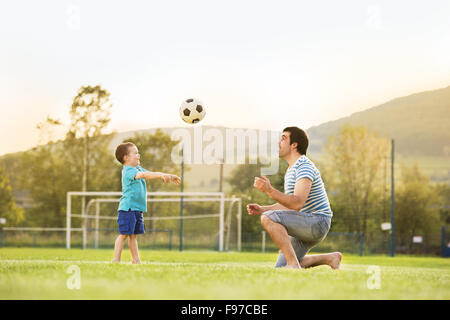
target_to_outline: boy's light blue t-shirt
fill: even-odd
[[[147,212],[147,201],[146,196],[147,192],[145,179],[134,179],[134,178],[138,172],[143,172],[148,171],[139,166],[135,167],[127,166],[123,166],[122,175],[122,191],[123,195],[120,199],[119,210],[129,211],[127,210]]]

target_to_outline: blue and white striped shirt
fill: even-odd
[[[320,173],[312,161],[304,155],[302,155],[291,168],[286,171],[284,183],[285,194],[292,195],[294,194],[295,183],[303,178],[309,178],[312,182],[311,189],[307,199],[300,212],[325,215],[332,217],[332,212],[325,188]]]

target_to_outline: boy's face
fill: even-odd
[[[129,166],[138,167],[136,166],[140,165],[140,155],[136,146],[132,146],[128,148],[128,154],[124,156],[124,165]]]

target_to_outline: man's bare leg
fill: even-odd
[[[121,259],[121,256],[125,241],[128,236],[129,235],[124,235],[120,234],[116,239],[115,242],[114,257],[112,261],[114,263],[119,263]]]
[[[270,218],[265,215],[261,215],[261,223],[265,230],[268,232],[272,239],[282,252],[286,260],[286,268],[301,268],[301,267],[291,243],[290,238],[284,226],[278,223],[273,222]]]
[[[131,235],[130,234],[129,242],[129,246],[132,257],[132,263],[135,264],[141,264],[140,258],[139,256],[137,240],[137,235],[135,234]]]
[[[334,252],[332,253],[325,254],[309,255],[305,256],[301,259],[300,264],[302,268],[308,268],[317,266],[322,265],[328,265],[332,268],[335,269],[339,269],[341,260],[343,255],[339,252]]]

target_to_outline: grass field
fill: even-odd
[[[129,252],[124,250],[122,264],[111,264],[112,250],[102,250],[3,248],[0,251],[0,299],[169,299],[173,300],[184,299],[276,299],[450,299],[450,259],[441,258],[400,256],[393,258],[385,256],[360,257],[344,254],[340,271],[325,266],[301,270],[273,269],[276,253],[240,253],[157,251],[140,250],[143,265],[132,265]],[[67,281],[72,275],[68,270],[71,265],[79,266],[81,283],[81,289],[68,289]],[[373,275],[366,273],[371,265],[379,266],[380,289],[369,289],[367,284]]]

